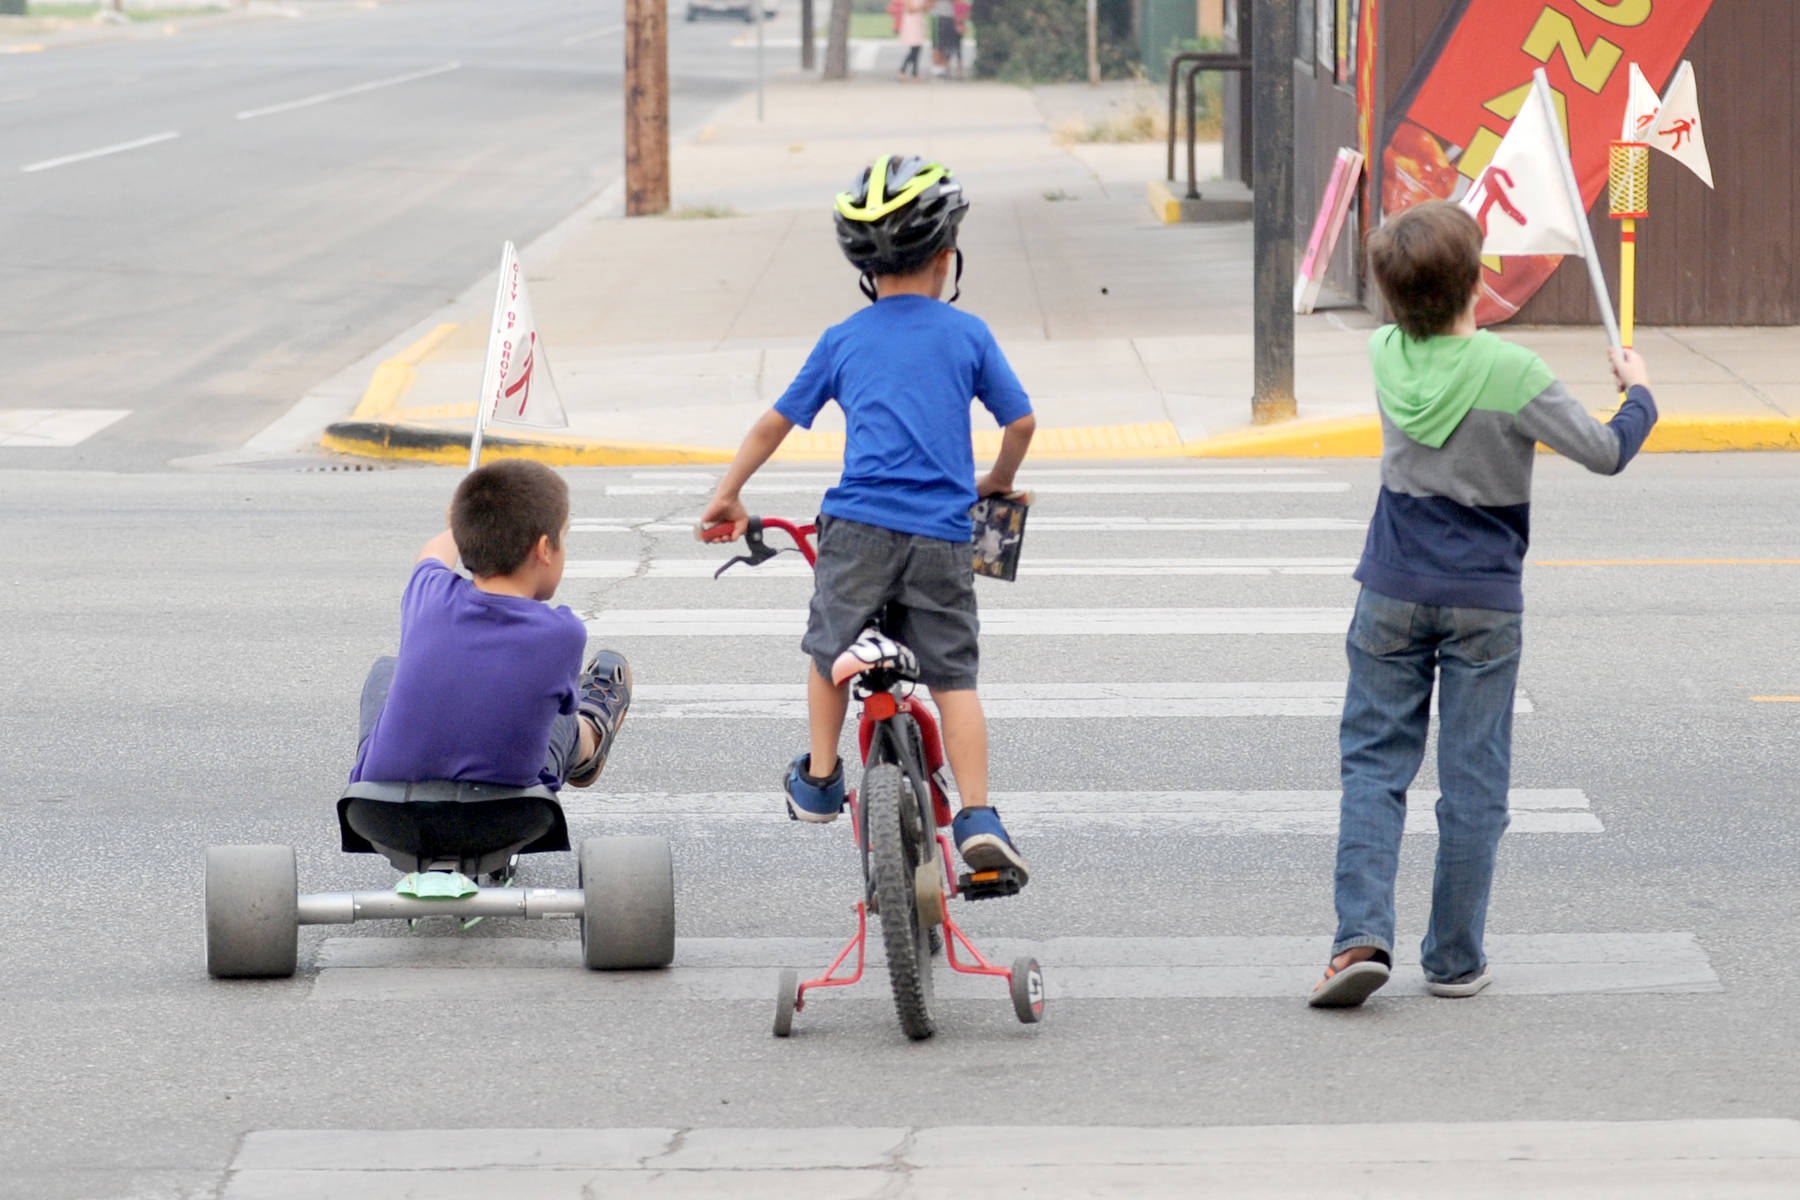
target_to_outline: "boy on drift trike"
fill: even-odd
[[[562,579],[569,514],[568,486],[553,470],[533,461],[503,460],[472,471],[459,484],[449,509],[449,528],[425,543],[402,598],[399,655],[377,659],[362,692],[358,754],[351,781],[467,781],[518,787],[590,786],[598,777],[631,701],[631,670],[622,655],[603,649],[582,669],[586,627],[567,607],[548,605]],[[484,829],[481,806],[452,804],[407,814],[408,830],[361,828],[395,806],[352,805],[345,817],[356,832],[377,845],[416,840],[421,855],[517,838],[517,831]],[[459,557],[474,578],[466,579],[454,570]],[[547,830],[554,818],[545,805],[543,830]]]
[[[1035,429],[1030,402],[984,322],[940,300],[953,268],[959,282],[963,261],[956,234],[969,202],[947,168],[912,156],[883,156],[836,199],[836,236],[872,305],[825,332],[785,395],[751,429],[701,517],[703,531],[729,524],[732,538],[744,534],[749,516],[738,493],[796,425],[807,429],[828,400],[844,411],[847,428],[843,475],[821,504],[814,594],[802,648],[813,661],[807,677],[811,749],[790,763],[784,782],[790,816],[808,822],[835,821],[845,802],[844,770],[837,751],[848,702],[847,688],[832,683],[832,665],[884,609],[893,606],[896,636],[917,654],[921,678],[941,713],[947,756],[963,805],[952,826],[958,850],[972,871],[1016,868],[1023,883],[1026,865],[988,801],[987,735],[977,691],[979,625],[973,583],[970,509],[978,497],[1009,492]],[[1006,430],[995,466],[977,482],[971,445],[970,398],[978,399]]]

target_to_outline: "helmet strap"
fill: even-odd
[[[874,303],[878,298],[878,293],[874,278],[871,272],[865,270],[859,278],[859,289],[869,302]]]
[[[960,296],[960,281],[964,265],[964,256],[959,246],[954,249],[955,257],[955,270],[953,286],[953,293],[948,302],[954,304]]]

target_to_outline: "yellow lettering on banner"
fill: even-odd
[[[1504,260],[1501,256],[1489,255],[1483,255],[1481,261],[1483,266],[1498,275],[1504,275]]]
[[[1608,80],[1622,58],[1622,48],[1604,38],[1596,38],[1592,48],[1584,48],[1571,18],[1565,13],[1545,7],[1523,44],[1524,51],[1547,65],[1557,50],[1562,50],[1572,78],[1580,85],[1596,95],[1602,92]]]
[[[1503,136],[1483,126],[1478,127],[1470,143],[1458,160],[1458,172],[1472,181],[1479,177],[1491,162],[1502,140]]]
[[[1643,24],[1651,14],[1654,0],[1576,0],[1580,5],[1591,14],[1616,26],[1629,27]]]
[[[1530,93],[1532,86],[1530,82],[1485,102],[1483,107],[1503,119],[1510,121],[1517,117]],[[1552,88],[1551,95],[1566,138],[1568,130],[1567,100],[1563,93]]]

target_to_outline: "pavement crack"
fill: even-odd
[[[874,1194],[875,1200],[899,1200],[910,1192],[911,1178],[919,1168],[908,1160],[915,1147],[918,1129],[909,1127],[899,1142],[883,1156],[885,1160],[879,1171],[889,1177],[880,1190]]]
[[[1789,415],[1777,404],[1773,398],[1729,365],[1695,345],[1682,339],[1674,331],[1664,328],[1661,332],[1678,345],[1722,370],[1774,412],[1784,416]]]

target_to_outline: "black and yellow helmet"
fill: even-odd
[[[848,190],[836,195],[835,224],[839,245],[848,260],[867,276],[906,273],[924,266],[936,252],[956,244],[956,231],[968,207],[968,199],[948,167],[915,156],[885,155],[863,170]]]

